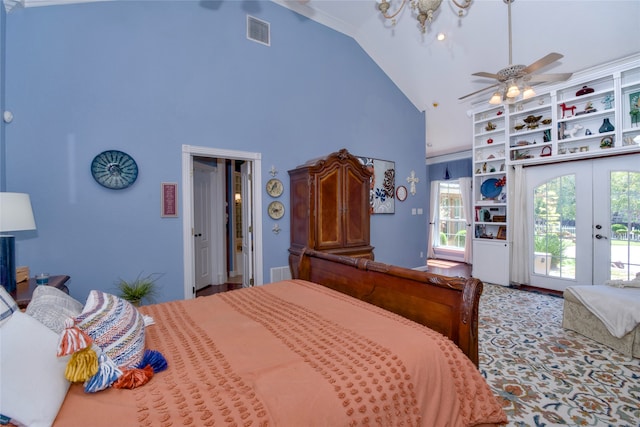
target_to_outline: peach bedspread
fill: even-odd
[[[290,280],[263,286],[239,290],[191,300],[165,303],[143,307],[140,311],[153,317],[157,324],[147,327],[147,348],[161,351],[168,361],[169,369],[155,375],[149,383],[133,390],[111,389],[94,394],[85,394],[79,384],[72,386],[56,419],[55,426],[246,426],[344,426],[348,425],[465,426],[487,423],[506,423],[504,412],[477,369],[450,340],[431,330],[394,314],[310,282]]]

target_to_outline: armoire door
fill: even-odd
[[[359,176],[350,166],[345,166],[343,174],[344,188],[343,193],[343,213],[344,247],[350,247],[365,246],[369,244],[370,240],[370,229],[369,212],[370,206],[368,194],[369,186],[369,180],[363,181],[360,174]]]
[[[319,250],[328,250],[343,247],[343,220],[342,216],[344,207],[342,199],[342,192],[341,188],[342,184],[341,172],[342,168],[338,163],[335,163],[327,169],[316,175],[317,184],[316,205],[316,225],[315,230],[316,248]]]

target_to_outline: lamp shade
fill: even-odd
[[[495,92],[492,96],[490,100],[489,99],[489,104],[493,105],[497,105],[501,103],[502,101],[502,94],[499,92]]]
[[[536,94],[533,88],[529,86],[526,86],[524,90],[522,95],[522,99],[525,100],[530,98],[536,95]]]
[[[513,98],[517,97],[520,93],[520,90],[516,84],[514,83],[515,84],[511,84],[508,88],[506,95],[509,98]]]
[[[29,195],[25,193],[20,193],[0,192],[0,232],[18,231],[27,230],[35,230],[36,228],[34,217]]]

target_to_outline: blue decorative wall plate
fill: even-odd
[[[483,182],[481,186],[480,191],[483,196],[487,198],[494,198],[498,196],[502,191],[502,187],[496,186],[498,179],[490,178]]]
[[[123,189],[128,187],[136,181],[138,174],[138,167],[134,159],[126,153],[115,150],[108,150],[97,155],[93,160],[91,164],[91,173],[95,180],[101,185],[110,189]]]

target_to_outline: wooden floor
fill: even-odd
[[[220,285],[209,285],[201,289],[196,292],[196,297],[205,296],[227,291],[237,289],[242,287],[242,276],[237,276],[228,278],[228,282]]]

